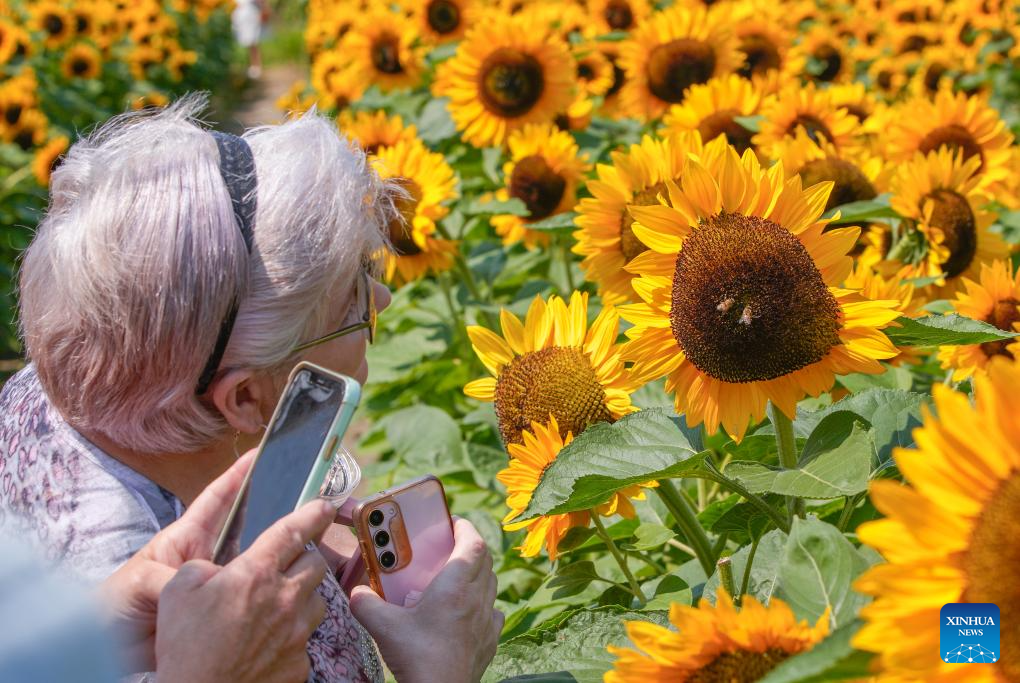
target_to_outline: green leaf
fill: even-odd
[[[592,582],[601,578],[596,571],[593,562],[589,560],[584,560],[561,567],[555,576],[547,582],[548,587],[555,589],[552,598],[558,599],[578,594],[586,588]]]
[[[896,447],[907,447],[913,445],[912,430],[921,424],[921,407],[926,399],[925,395],[906,391],[883,389],[870,389],[845,398],[822,410],[811,412],[798,412],[795,427],[812,430],[829,415],[842,411],[852,412],[866,420],[871,428],[871,433],[880,461],[885,462],[891,458],[891,450]]]
[[[497,200],[493,199],[487,201],[475,200],[469,203],[464,209],[464,213],[468,215],[495,214],[507,214],[521,216],[527,216],[529,213],[528,208],[522,200],[516,198],[512,198],[507,200]]]
[[[739,542],[749,542],[755,538],[761,536],[769,527],[774,525],[771,519],[756,507],[746,502],[739,502],[724,513],[710,526],[711,531],[718,534],[727,533],[730,539]],[[786,510],[784,499],[777,496],[765,496],[765,501],[778,510]],[[740,496],[732,496],[738,500]]]
[[[784,558],[779,570],[776,595],[787,602],[796,615],[813,623],[829,608],[830,612],[830,626],[838,627],[854,620],[860,608],[867,601],[866,597],[852,590],[851,583],[871,564],[837,528],[814,517],[795,518],[787,541]]]
[[[617,606],[606,606],[593,609],[581,609],[565,613],[533,629],[502,644],[482,679],[483,683],[491,683],[515,676],[527,676],[526,680],[567,681],[573,680],[585,683],[601,683],[604,673],[612,668],[613,656],[605,649],[608,644],[623,646],[629,644],[624,625],[624,621],[647,621],[663,626],[668,626],[668,612],[633,611]]]
[[[674,574],[667,574],[655,581],[650,581],[642,585],[643,591],[647,594],[649,589],[654,586],[653,596],[642,609],[643,611],[650,610],[669,610],[673,603],[689,605],[692,598],[691,591],[686,581]]]
[[[788,538],[782,530],[774,529],[761,537],[753,560],[747,592],[764,604],[768,602],[775,591],[779,576],[779,569],[783,559]],[[730,556],[733,575],[738,590],[741,584],[750,552],[750,545],[746,545]],[[706,582],[703,594],[709,601],[714,603],[720,580],[718,570]]]
[[[750,132],[760,132],[760,123],[764,120],[764,116],[760,115],[754,115],[750,116],[739,116],[733,117],[733,120]]]
[[[815,499],[825,499],[857,494],[866,489],[871,468],[874,446],[866,429],[855,424],[850,436],[833,449],[815,457],[803,467],[796,469],[774,469],[756,462],[732,462],[726,468],[724,474],[731,479],[736,480],[753,493],[769,493]]]
[[[504,451],[487,445],[475,443],[466,443],[466,452],[469,466],[475,476],[475,481],[480,487],[487,488],[492,486],[495,480],[495,475],[507,466],[508,457]]]
[[[501,164],[503,153],[502,149],[498,147],[490,147],[482,149],[482,168],[487,178],[495,185],[500,185],[502,181],[500,174]]]
[[[895,322],[899,324],[900,328],[889,327],[883,330],[893,343],[900,346],[970,345],[1015,338],[1020,334],[999,329],[992,325],[955,314],[948,315],[933,315],[915,319],[904,317],[897,318]]]
[[[850,641],[862,624],[858,620],[841,627],[811,649],[787,659],[761,679],[758,683],[825,683],[832,681],[855,679],[864,680],[870,678],[869,664],[873,658],[872,654],[856,650],[851,646]]]
[[[883,195],[875,199],[858,201],[838,206],[823,215],[827,218],[832,217],[839,211],[840,217],[832,222],[833,225],[850,224],[858,224],[880,219],[901,218],[899,214],[889,206],[889,195]]]
[[[419,404],[390,414],[382,420],[387,439],[397,454],[407,463],[413,465],[435,465],[454,463],[463,457],[463,448],[459,427],[446,412],[435,407]]]
[[[550,217],[543,220],[533,222],[527,224],[527,228],[533,230],[568,233],[574,230],[574,221],[577,216],[575,212],[565,212]]]
[[[418,123],[419,136],[426,144],[435,145],[454,136],[456,132],[456,128],[448,110],[448,98],[438,98],[429,101],[422,110]]]
[[[654,523],[642,523],[635,531],[635,541],[631,544],[624,544],[624,549],[631,550],[644,551],[659,548],[677,535],[672,530],[662,525]]]
[[[707,453],[698,454],[691,446],[679,424],[682,418],[670,418],[658,410],[651,409],[631,414],[612,424],[600,423],[591,425],[561,451],[546,470],[533,494],[528,508],[516,518],[522,520],[544,515],[589,509],[608,500],[618,489],[651,480],[676,477],[698,470]]]
[[[799,466],[804,466],[816,457],[841,445],[853,433],[856,426],[863,423],[869,428],[871,424],[851,411],[835,411],[825,416],[812,431],[807,439],[799,457]]]

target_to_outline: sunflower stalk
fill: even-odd
[[[768,405],[768,416],[774,428],[780,463],[784,469],[797,469],[798,461],[792,420],[774,405],[771,401]],[[788,500],[788,506],[791,516],[805,517],[805,508],[803,499],[791,496]]]
[[[487,299],[483,297],[480,289],[470,268],[462,254],[457,249],[454,253],[454,269],[462,283],[474,301],[481,303],[486,303]],[[478,313],[485,325],[491,329],[497,329],[496,322],[487,310],[481,309]],[[436,222],[436,230],[444,239],[454,241],[447,228],[440,222]]]
[[[707,575],[711,575],[714,570],[715,562],[713,548],[688,499],[684,498],[669,479],[659,480],[659,486],[654,489],[669,510],[695,555]]]
[[[746,560],[739,593],[734,599],[737,606],[739,606],[743,595],[747,593],[749,586],[750,575],[754,558],[762,535],[757,535],[754,538]]]
[[[591,516],[593,520],[597,535],[602,539],[618,564],[627,579],[630,587],[630,591],[640,602],[642,606],[647,603],[647,599],[640,587],[634,575],[628,566],[626,558],[619,549],[606,530],[601,520],[599,515],[596,510]]]
[[[789,533],[791,526],[790,520],[775,509],[759,496],[755,495],[737,482],[727,477],[715,467],[711,460],[705,460],[703,472],[688,473],[687,477],[708,479],[717,483],[723,488],[739,495],[761,512],[770,518],[780,530]]]
[[[734,601],[734,603],[738,603],[739,598],[736,594],[735,584],[733,574],[731,558],[727,556],[719,559],[716,565],[718,570],[721,585],[725,589],[727,593]]]

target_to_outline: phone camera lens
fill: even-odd
[[[384,530],[379,530],[375,535],[375,542],[378,547],[384,547],[389,544],[390,540],[390,535]]]
[[[374,526],[378,526],[382,524],[384,520],[384,513],[380,510],[376,509],[371,512],[369,516],[369,521],[370,525]]]
[[[396,557],[394,553],[390,551],[386,551],[381,554],[379,559],[381,564],[384,568],[389,568],[393,567],[396,562]]]

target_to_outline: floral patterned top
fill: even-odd
[[[136,552],[155,534],[179,517],[184,509],[172,494],[100,450],[66,422],[45,395],[32,365],[9,380],[0,393],[0,527],[17,531],[22,539],[35,544],[46,558],[88,582],[100,583]],[[317,590],[328,604],[325,619],[307,643],[312,672],[308,680],[317,683],[383,681],[383,673],[373,640],[353,617],[345,594],[330,573]]]

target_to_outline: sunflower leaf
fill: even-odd
[[[565,212],[542,220],[527,224],[527,229],[536,230],[562,232],[566,233],[574,230],[574,220],[578,215],[574,212]]]
[[[1020,333],[1005,331],[987,323],[962,316],[956,313],[947,315],[931,315],[916,319],[904,317],[897,318],[895,322],[899,324],[899,328],[887,328],[883,331],[895,345],[902,346],[927,346],[979,344],[1004,340],[1019,337]]]
[[[472,200],[463,210],[466,215],[497,214],[506,214],[520,216],[527,216],[529,212],[527,207],[523,201],[517,198],[512,198],[505,200],[500,200],[492,199],[484,201],[480,199]]]
[[[875,199],[852,202],[838,206],[824,214],[823,218],[833,218],[838,211],[839,217],[832,221],[832,225],[851,224],[857,224],[874,220],[894,218],[903,218],[889,205],[889,195],[881,195]]]
[[[602,423],[591,425],[561,451],[544,473],[526,510],[515,519],[522,520],[544,515],[589,509],[608,500],[615,492],[625,487],[652,480],[680,477],[700,469],[708,452],[698,453],[690,443],[680,425],[682,418],[667,416],[662,410],[652,409],[631,414],[612,424]]]
[[[867,679],[870,675],[868,667],[873,655],[854,649],[849,642],[861,626],[861,621],[855,621],[842,626],[808,651],[794,656],[785,661],[761,679],[759,683],[825,683],[830,681],[854,679]]]

